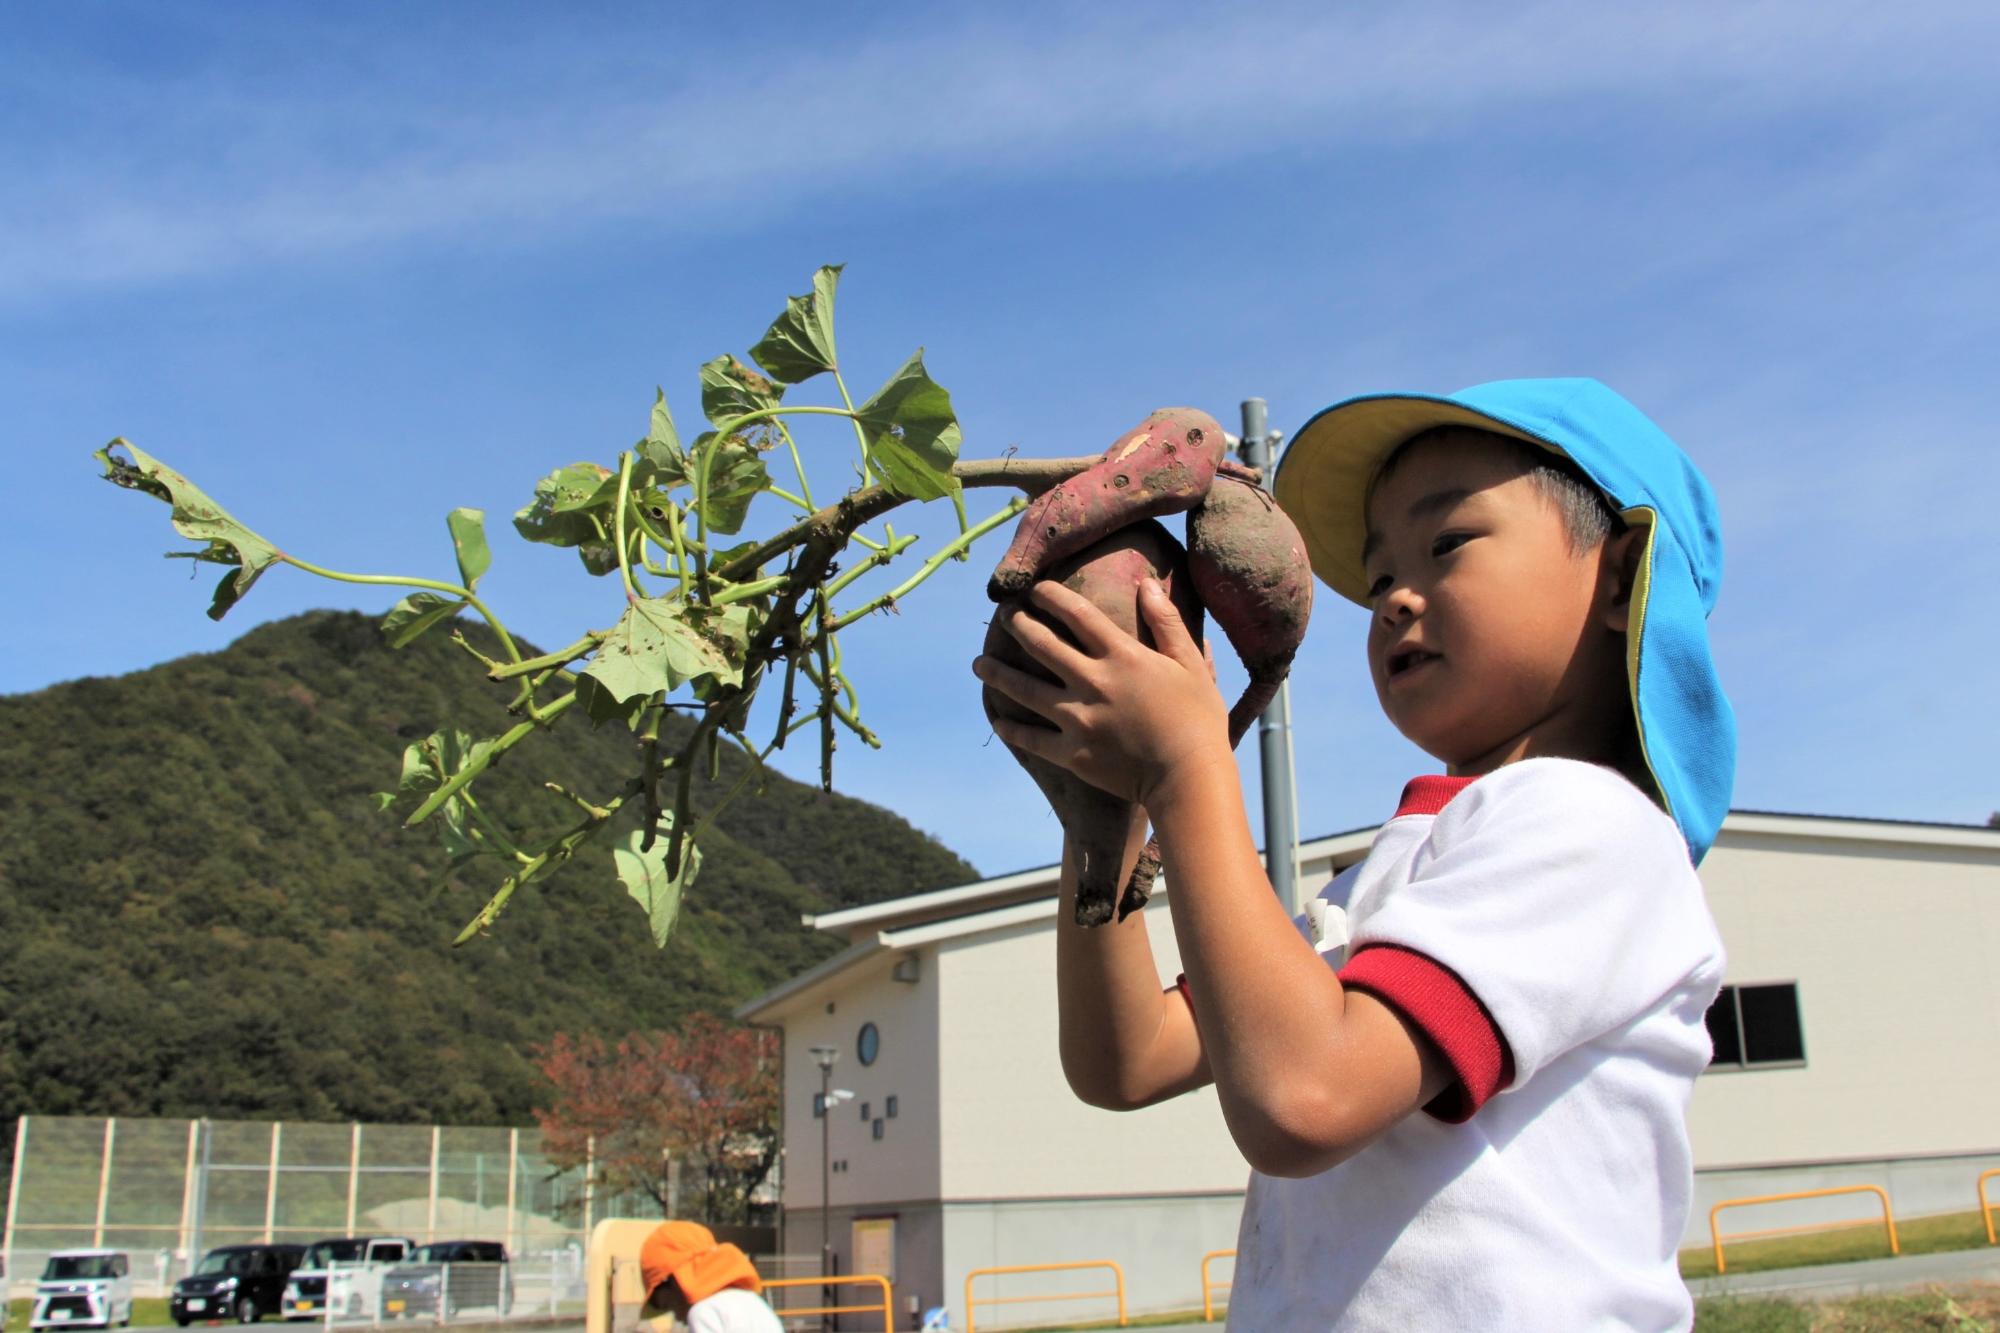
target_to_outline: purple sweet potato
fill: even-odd
[[[1202,634],[1202,609],[1194,594],[1181,546],[1158,522],[1143,520],[1123,527],[1051,568],[1047,575],[1087,598],[1123,629],[1150,645],[1151,639],[1137,608],[1137,588],[1145,577],[1161,579],[1198,643]],[[1091,785],[1062,768],[1010,747],[1015,757],[1040,787],[1066,832],[1079,879],[1074,920],[1089,927],[1109,920],[1120,901],[1120,863],[1135,805]],[[995,617],[982,650],[995,659],[1040,675],[1040,669]],[[989,688],[982,691],[987,717],[1039,723],[1040,718]]]
[[[1044,492],[1025,510],[1012,544],[989,580],[988,596],[996,602],[1021,595],[1046,568],[1138,520],[1191,509],[1208,493],[1225,448],[1224,431],[1213,418],[1191,407],[1158,410],[1114,443],[1093,466]]]
[[[1313,577],[1300,533],[1267,491],[1225,473],[1217,477],[1206,499],[1187,514],[1189,572],[1200,601],[1228,639],[1249,674],[1249,683],[1229,713],[1229,739],[1232,749],[1269,705],[1286,676],[1305,633],[1313,596]],[[1128,881],[1119,909],[1120,918],[1144,904],[1161,866],[1158,840],[1149,841]]]
[[[1287,674],[1305,633],[1313,599],[1313,577],[1301,534],[1267,490],[1223,475],[1187,518],[1189,568],[1197,594],[1249,672],[1249,685],[1230,712],[1230,739],[1233,747],[1270,703]]]

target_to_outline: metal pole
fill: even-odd
[[[433,1124],[431,1135],[428,1206],[425,1243],[435,1242],[439,1185],[439,1166],[441,1127]]]
[[[103,1247],[103,1236],[107,1212],[109,1183],[115,1142],[116,1117],[106,1117],[102,1147],[93,1246],[99,1248]]]
[[[5,1223],[4,1236],[0,1236],[0,1259],[4,1259],[6,1272],[11,1274],[13,1270],[14,1237],[20,1199],[24,1157],[27,1143],[29,1115],[22,1115],[17,1120],[15,1147],[10,1176],[11,1181]],[[9,1291],[7,1285],[0,1282],[0,1299],[4,1299]]]
[[[272,1243],[281,1164],[281,1143],[282,1121],[272,1122],[265,1221],[263,1239],[266,1244]]]
[[[1288,683],[1280,685],[1275,697],[1260,718],[1259,735],[1267,872],[1276,894],[1288,914],[1297,914],[1297,836]],[[1263,471],[1268,489],[1278,435],[1268,429],[1266,401],[1259,397],[1242,401],[1241,453],[1244,462]]]
[[[201,1153],[200,1172],[197,1179],[190,1256],[191,1263],[199,1260],[203,1251],[207,1188],[210,1176],[212,1157],[212,1124],[204,1117],[198,1121],[201,1139]]]
[[[193,1243],[192,1230],[194,1223],[198,1182],[197,1168],[200,1139],[200,1121],[191,1119],[188,1125],[180,1231],[178,1237],[178,1246],[182,1257],[189,1260],[189,1272],[193,1269],[193,1256],[189,1252]]]
[[[351,1122],[350,1147],[350,1163],[348,1185],[345,1235],[350,1236],[355,1234],[358,1188],[359,1162],[362,1138],[362,1125],[358,1122]]]
[[[822,1207],[821,1211],[822,1251],[821,1277],[832,1276],[832,1249],[830,1225],[830,1125],[831,1121],[830,1082],[831,1060],[821,1064],[822,1080],[822,1092],[820,1110],[822,1122]]]

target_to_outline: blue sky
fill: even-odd
[[[1994,751],[1991,365],[2000,324],[1995,9],[1821,3],[985,7],[71,4],[7,9],[0,30],[0,436],[22,497],[1,539],[12,620],[0,683],[10,693],[217,648],[265,617],[393,600],[277,569],[219,626],[172,550],[164,510],[99,483],[88,452],[118,433],[179,468],[283,548],[343,569],[449,575],[443,514],[461,503],[487,509],[497,560],[484,588],[515,629],[551,647],[618,616],[616,583],[584,580],[569,554],[514,541],[505,519],[555,465],[612,457],[641,433],[655,384],[693,421],[698,363],[748,346],[817,264],[842,261],[842,360],[863,392],[921,343],[965,423],[966,455],[1093,453],[1155,406],[1190,402],[1234,425],[1240,399],[1263,395],[1280,430],[1344,395],[1550,373],[1598,375],[1647,408],[1711,475],[1722,502],[1730,563],[1713,632],[1743,736],[1738,807],[1978,823],[2000,804]],[[848,638],[848,659],[884,751],[841,750],[841,788],[895,808],[993,873],[1053,858],[1057,828],[982,722],[969,672],[988,611],[978,589],[999,542]],[[1325,595],[1294,679],[1302,831],[1318,835],[1380,819],[1406,775],[1435,768],[1381,721],[1361,665],[1362,613]],[[851,441],[816,435],[815,485],[838,490]]]

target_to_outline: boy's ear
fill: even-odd
[[[1607,538],[1600,560],[1600,581],[1605,627],[1622,635],[1629,629],[1631,601],[1636,585],[1640,561],[1643,557],[1647,530],[1638,524]]]

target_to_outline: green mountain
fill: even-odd
[[[0,700],[0,1156],[10,1153],[18,1114],[194,1115],[484,1124],[525,1123],[538,1088],[526,1048],[558,1031],[618,1032],[669,1025],[693,1009],[725,1009],[833,952],[798,916],[975,879],[969,864],[887,811],[774,776],[765,794],[740,797],[705,838],[705,862],[668,948],[653,948],[643,913],[615,880],[605,839],[548,881],[522,889],[489,936],[454,951],[449,942],[498,882],[491,861],[443,884],[437,836],[377,812],[370,792],[392,786],[403,746],[446,723],[492,735],[509,725],[501,693],[439,632],[392,652],[367,616],[316,612],[255,629],[226,649],[112,679],[86,679]],[[517,827],[560,828],[572,814],[539,784],[552,779],[585,794],[609,793],[634,769],[630,733],[569,720],[523,744],[480,783],[481,800]],[[747,759],[727,753],[721,783],[731,785]]]

